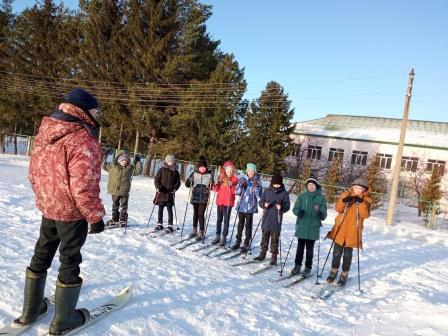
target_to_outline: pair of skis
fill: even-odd
[[[68,331],[62,335],[74,335],[80,331],[91,326],[111,313],[123,307],[130,301],[132,294],[132,287],[125,287],[115,296],[111,298],[108,302],[89,311],[90,313],[90,317],[88,321],[82,325]],[[0,329],[0,335],[16,336],[20,335],[35,325],[39,320],[53,312],[55,308],[54,303],[54,296],[49,299],[47,309],[34,323],[23,325],[12,323]],[[44,334],[49,336],[49,333]]]
[[[336,284],[327,284],[329,283],[325,284],[318,290],[316,294],[312,295],[312,298],[315,299],[327,300],[328,299],[334,294],[344,289],[345,285],[341,286]]]

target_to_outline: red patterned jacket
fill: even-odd
[[[35,194],[36,205],[46,218],[59,221],[72,221],[85,218],[89,223],[97,223],[105,214],[105,210],[99,195],[100,191],[99,184],[101,174],[102,152],[99,142],[82,124],[63,120],[51,116],[44,117],[33,145],[28,176]],[[59,109],[67,115],[81,119],[83,123],[90,124],[88,117],[83,111],[70,104],[60,104]]]

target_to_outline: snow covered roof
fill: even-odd
[[[400,134],[401,123],[401,119],[377,117],[342,115],[329,114],[322,118],[296,123],[295,133],[300,134],[305,134],[328,137],[340,138],[388,143],[398,143]],[[416,120],[409,120],[405,140],[405,145],[410,145],[426,147],[435,147],[444,149],[448,149],[448,123]]]

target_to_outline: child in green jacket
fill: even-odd
[[[298,237],[298,243],[295,261],[295,266],[291,272],[294,275],[301,273],[304,276],[309,276],[311,273],[315,241],[319,239],[320,235],[320,228],[322,225],[321,221],[325,220],[327,213],[327,204],[325,196],[321,193],[321,187],[316,179],[311,177],[306,180],[306,190],[300,194],[297,198],[292,212],[297,216],[295,237]],[[305,270],[301,272],[302,263],[305,249],[306,247],[306,253]]]
[[[108,187],[108,192],[112,197],[112,219],[108,223],[109,225],[114,224],[122,224],[126,225],[128,216],[127,212],[128,208],[129,193],[131,188],[131,181],[133,176],[142,174],[142,164],[139,155],[135,157],[134,164],[130,164],[131,160],[129,154],[123,151],[118,151],[116,159],[112,162],[103,164],[103,169],[109,172]],[[121,212],[119,210],[121,205]]]

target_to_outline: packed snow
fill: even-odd
[[[152,177],[134,177],[129,207],[129,222],[135,226],[129,227],[126,234],[120,229],[107,230],[101,234],[89,236],[82,250],[81,276],[85,279],[77,307],[94,308],[127,285],[133,285],[133,298],[127,306],[78,334],[81,335],[335,335],[448,335],[448,239],[445,233],[433,232],[413,225],[411,230],[403,219],[395,227],[385,227],[383,215],[374,214],[365,222],[364,249],[360,254],[362,293],[358,293],[356,251],[349,280],[345,289],[336,293],[327,301],[311,299],[311,295],[319,290],[314,277],[288,289],[281,287],[288,282],[272,283],[268,281],[279,276],[274,269],[252,277],[249,273],[255,266],[233,267],[227,262],[192,252],[193,247],[178,251],[169,242],[179,239],[180,231],[170,237],[149,238],[138,235],[147,224],[155,192]],[[21,313],[25,268],[29,263],[38,234],[41,215],[35,207],[33,194],[27,178],[28,158],[19,156],[0,155],[0,231],[2,252],[0,256],[1,274],[0,326],[6,324]],[[295,216],[290,212],[285,215],[282,236],[282,255],[284,259],[294,231]],[[183,186],[176,195],[177,224],[182,224],[188,190]],[[59,263],[57,255],[49,272],[46,288],[47,296],[53,293]],[[51,316],[47,316],[30,329],[25,335],[42,335],[47,331]],[[103,174],[101,185],[101,196],[110,214],[111,198],[106,193],[107,173]],[[321,240],[321,267],[330,246],[329,240]],[[336,213],[330,209],[322,235],[330,229]],[[190,205],[186,218],[186,234],[191,230],[192,210]],[[216,215],[213,207],[208,233],[214,233]],[[290,255],[285,273],[292,269],[294,257]],[[149,225],[154,226],[157,208]],[[255,226],[261,218],[259,213],[254,220]],[[330,270],[327,265],[322,282]],[[291,254],[296,254],[294,242]],[[261,235],[257,234],[256,246]]]

